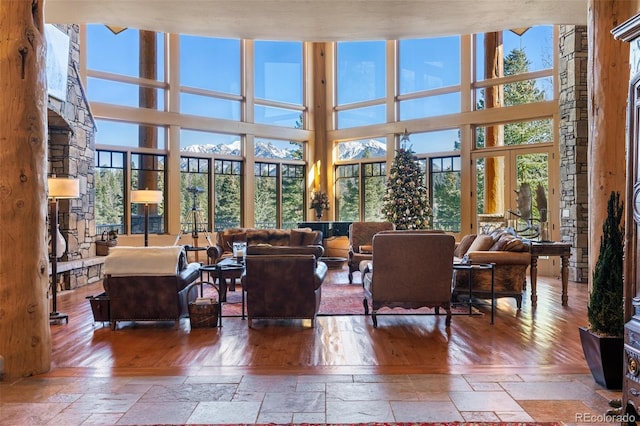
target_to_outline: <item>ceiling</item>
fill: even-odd
[[[587,0],[45,0],[45,22],[50,23],[71,24],[101,23],[164,32],[248,39],[317,41],[395,39],[474,33],[526,27],[543,24],[566,24],[587,25]]]

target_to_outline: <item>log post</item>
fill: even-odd
[[[505,207],[504,196],[504,159],[500,157],[485,157],[485,176],[484,213],[498,213],[503,212]],[[485,33],[484,45],[485,51],[485,79],[492,79],[504,76],[504,57],[502,32]],[[504,104],[503,85],[496,85],[484,88],[485,109],[496,108],[502,108]],[[497,125],[487,125],[485,133],[485,147],[504,146],[504,127],[501,123]]]
[[[613,38],[610,31],[635,13],[634,2],[610,0],[589,0],[588,9],[588,66],[587,79],[590,140],[588,145],[589,207],[589,289],[591,289],[591,280],[599,252],[603,224],[607,215],[607,205],[611,191],[620,192],[623,202],[625,197],[626,174],[625,169],[626,118],[627,114],[628,85],[622,82],[629,82],[629,44]]]
[[[44,0],[2,0],[0,7],[0,90],[2,96],[0,103],[0,199],[0,353],[5,359],[4,377],[21,377],[43,373],[49,370],[51,361],[51,337],[47,291],[49,284],[46,217],[47,213],[46,181],[47,163],[47,89],[45,65],[46,49],[44,30]]]

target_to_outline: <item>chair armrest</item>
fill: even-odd
[[[221,258],[224,251],[222,247],[218,245],[214,245],[207,248],[207,255],[211,264],[214,264]]]
[[[322,261],[318,261],[316,265],[314,276],[314,279],[315,289],[318,289],[322,284],[327,275],[328,269],[327,265],[323,262]]]

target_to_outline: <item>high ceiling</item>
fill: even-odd
[[[252,39],[317,41],[395,39],[475,33],[546,24],[567,24],[586,25],[588,0],[45,0],[45,19],[47,23],[75,24],[98,23],[165,32]]]

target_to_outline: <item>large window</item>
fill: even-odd
[[[400,40],[399,45],[399,94],[398,98],[399,102],[400,120],[405,120],[457,113],[461,111],[460,81],[461,75],[460,36],[438,38]]]
[[[96,232],[99,236],[105,231],[116,230],[120,234],[125,234],[125,175],[126,171],[125,164],[125,153],[121,152],[105,151],[97,150],[95,156],[95,164],[96,164],[94,176],[95,182],[95,202]]]
[[[255,81],[255,122],[280,126],[298,128],[303,128],[303,48],[301,42],[256,41],[254,45]]]
[[[116,35],[102,25],[89,25],[87,31],[87,66],[88,70],[87,91],[90,101],[114,104],[125,106],[165,110],[165,90],[167,86],[164,73],[165,65],[165,34],[133,29],[128,29]],[[141,61],[141,56],[147,59]]]
[[[237,121],[241,120],[242,95],[241,77],[241,44],[239,39],[212,38],[180,35],[180,109],[182,113]]]
[[[305,187],[305,167],[301,165],[296,165],[273,163],[261,163],[255,164],[255,196],[254,200],[255,210],[255,217],[254,222],[258,228],[283,228],[288,229],[297,227],[299,223],[304,221],[305,205],[304,201]]]
[[[389,143],[408,127],[410,143],[424,170],[433,210],[434,227],[460,233],[472,227],[478,214],[501,214],[514,207],[514,189],[526,182],[553,195],[558,173],[551,169],[557,150],[557,102],[554,86],[556,30],[550,26],[529,28],[520,36],[509,30],[492,33],[395,40],[337,41],[324,58],[331,61],[323,82],[311,73],[316,61],[306,43],[299,41],[247,40],[154,33],[129,29],[115,36],[102,25],[87,25],[86,68],[88,95],[96,120],[96,219],[99,227],[114,227],[123,233],[142,232],[139,223],[142,206],[128,205],[129,190],[151,185],[166,192],[163,204],[152,208],[152,232],[189,232],[194,199],[202,227],[210,231],[236,226],[293,227],[309,218],[307,189],[328,184],[333,208],[325,220],[378,220],[393,146]],[[325,86],[328,116],[310,113],[306,100]]]
[[[210,231],[210,210],[208,200],[210,176],[210,159],[193,157],[182,157],[180,162],[181,174],[181,220],[180,224],[182,232],[191,234]]]
[[[131,155],[131,190],[144,189],[159,190],[164,191],[166,178],[166,157],[162,155],[144,154],[139,154],[135,153]],[[148,230],[149,234],[160,234],[165,232],[164,200],[159,204],[155,204],[149,205],[149,226]],[[144,204],[131,204],[131,234],[140,234],[144,233]]]
[[[337,60],[336,64],[337,74],[337,128],[348,128],[386,122],[386,107],[385,103],[386,91],[386,43],[382,41],[369,41],[365,42],[337,42]]]
[[[337,220],[344,221],[380,221],[384,219],[381,212],[383,196],[386,190],[386,162],[375,162],[373,163],[365,163],[342,165],[336,167],[337,214]]]

